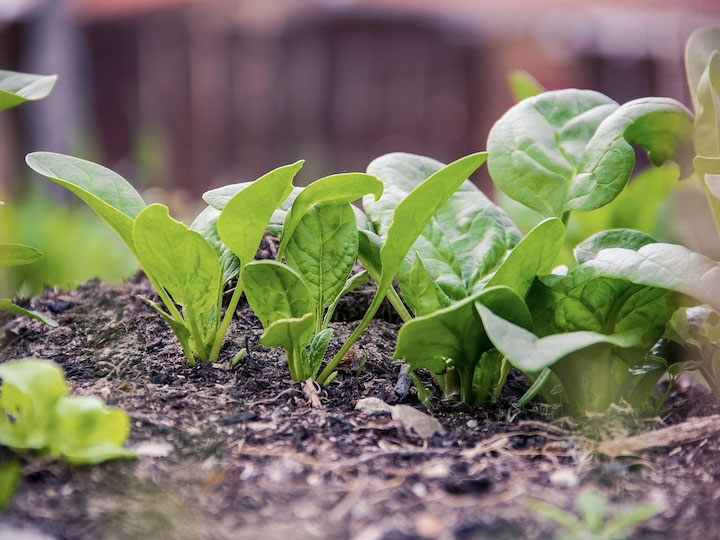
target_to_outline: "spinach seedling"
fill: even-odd
[[[27,102],[42,99],[49,95],[57,79],[57,75],[39,75],[0,70],[0,111],[12,108],[23,104]],[[42,254],[37,250],[31,247],[19,244],[0,243],[0,268],[30,264],[42,258]],[[0,299],[0,310],[35,319],[49,326],[57,326],[56,322],[35,312],[24,309],[14,304],[9,299]],[[0,200],[0,205],[4,204]]]
[[[0,444],[14,450],[32,450],[53,456],[60,456],[72,464],[96,464],[112,459],[134,457],[133,453],[122,447],[129,434],[130,423],[126,413],[117,409],[108,409],[99,398],[67,396],[68,388],[62,368],[51,362],[35,359],[23,359],[0,364]]]
[[[166,207],[158,204],[146,206],[142,198],[128,182],[107,168],[81,159],[45,152],[39,152],[27,155],[26,161],[32,169],[72,192],[85,202],[118,234],[145,272],[151,284],[157,292],[164,306],[144,299],[168,324],[178,339],[190,365],[195,365],[195,359],[212,362],[216,360],[242,291],[237,286],[225,315],[221,320],[223,287],[240,272],[238,259],[245,262],[253,258],[273,212],[292,190],[292,180],[303,162],[278,168],[256,180],[249,188],[236,195],[221,219],[220,213],[203,212],[190,228],[171,218]],[[235,238],[231,246],[237,253],[231,252],[219,241],[218,228],[224,219]]]

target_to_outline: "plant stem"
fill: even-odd
[[[515,405],[517,408],[524,408],[542,389],[542,388],[550,377],[551,371],[549,368],[545,367],[537,378],[530,387]]]
[[[413,318],[407,309],[402,300],[395,289],[391,286],[387,291],[386,295],[391,304],[395,309],[398,314],[404,322],[408,322]]]
[[[561,219],[564,226],[566,227],[568,223],[570,215],[570,211],[566,211],[565,214],[564,212]]]
[[[149,281],[165,305],[169,312],[169,316],[179,324],[185,324],[185,321],[165,289],[153,278],[146,271],[146,275]],[[196,363],[194,354],[186,340],[175,334],[191,367],[195,367]]]
[[[190,307],[186,307],[187,311],[187,319],[190,324],[190,328],[191,334],[196,345],[196,352],[202,362],[207,361],[207,356],[204,350],[202,336],[202,334],[197,324],[197,320],[195,314]]]
[[[208,360],[212,363],[216,362],[218,357],[228,329],[235,312],[243,291],[243,288],[239,277],[234,291],[218,332],[216,334]]]

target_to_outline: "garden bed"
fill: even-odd
[[[387,413],[367,413],[354,409],[359,399],[375,396],[392,405],[402,402],[423,411],[412,389],[406,397],[396,392],[401,366],[391,362],[398,321],[385,309],[360,340],[355,359],[326,390],[290,382],[282,349],[266,349],[257,343],[263,329],[247,305],[241,304],[218,364],[190,368],[168,326],[136,296],[152,294],[148,283],[141,275],[119,287],[91,281],[71,292],[51,291],[32,300],[31,308],[53,316],[61,324],[52,330],[26,319],[0,316],[0,361],[26,357],[47,358],[63,366],[74,393],[101,396],[130,415],[132,426],[129,444],[142,456],[136,460],[122,460],[95,467],[70,467],[58,461],[34,457],[23,458],[24,481],[14,501],[3,514],[1,527],[27,528],[58,538],[219,538],[548,538],[556,531],[552,523],[526,509],[527,496],[569,509],[580,491],[591,486],[607,496],[612,508],[652,501],[666,503],[666,511],[634,530],[634,536],[645,538],[708,538],[720,532],[720,463],[718,459],[720,425],[712,422],[693,437],[617,460],[600,455],[590,435],[600,432],[562,418],[549,422],[538,408],[520,411],[511,406],[528,387],[522,377],[512,374],[497,407],[468,409],[437,400],[433,413],[445,431],[425,439]],[[672,414],[644,421],[620,416],[602,430],[605,437],[623,438],[634,430],[649,431],[720,413],[705,390],[686,379],[671,395]],[[349,334],[372,292],[368,285],[348,296],[338,309],[331,351]],[[245,345],[250,353],[233,370],[228,366],[231,355]],[[368,361],[355,377],[362,354]]]

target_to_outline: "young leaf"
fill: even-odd
[[[0,243],[0,268],[17,266],[30,264],[42,258],[42,253],[34,248],[19,244],[6,244]]]
[[[333,329],[327,328],[314,336],[310,344],[309,365],[309,371],[310,377],[315,378],[317,375],[321,366],[328,346],[333,334]]]
[[[241,277],[248,303],[266,330],[273,322],[284,319],[303,318],[305,314],[310,313],[315,314],[315,304],[310,291],[298,273],[290,268],[274,261],[262,260],[244,265]]]
[[[420,255],[416,252],[414,261],[407,279],[407,283],[405,299],[415,316],[420,316],[427,315],[441,309],[448,307],[451,303],[451,301],[427,270]]]
[[[121,238],[133,254],[135,254],[132,233],[133,221],[145,207],[144,201],[134,188],[123,178],[109,169],[88,161],[64,155],[46,152],[37,152],[26,155],[26,162],[33,170],[72,192],[92,208]]]
[[[49,431],[49,445],[52,453],[62,455],[70,464],[96,464],[113,459],[135,457],[136,455],[122,447],[128,437],[130,425],[127,415],[122,410],[106,408],[101,399],[84,395],[83,397],[61,397],[55,405],[53,419]]]
[[[223,209],[217,223],[217,228],[219,235],[223,242],[240,260],[242,264],[246,264],[254,260],[258,248],[261,242],[269,221],[277,208],[292,192],[292,180],[302,166],[304,162],[300,161],[293,164],[278,168],[263,176],[235,195],[227,203]]]
[[[17,449],[41,449],[46,446],[48,429],[51,423],[56,402],[69,391],[64,374],[60,367],[51,362],[34,359],[23,359],[0,364],[0,444]]]
[[[0,111],[12,108],[27,102],[43,99],[49,95],[57,79],[57,75],[40,75],[0,70]]]
[[[520,240],[520,234],[504,212],[496,206],[470,181],[465,181],[424,221],[426,225],[414,235],[416,239],[398,270],[398,281],[404,296],[412,304],[417,293],[408,282],[416,252],[420,254],[427,269],[450,299],[460,300],[468,295],[477,283],[497,268],[508,250]],[[378,158],[369,165],[368,171],[378,177],[386,185],[382,197],[377,201],[365,196],[363,203],[365,210],[375,229],[382,239],[386,239],[396,211],[410,193],[438,171],[453,174],[451,166],[446,169],[442,163],[427,157],[401,153],[393,153]]]
[[[58,323],[52,319],[34,311],[27,310],[14,304],[10,300],[4,299],[0,299],[0,311],[3,311],[26,317],[34,319],[50,327],[57,327]]]
[[[342,289],[337,295],[330,306],[328,308],[323,323],[323,327],[327,327],[341,298],[347,294],[366,284],[369,279],[367,270],[364,270],[354,275],[353,275],[347,280]]]
[[[629,332],[620,334],[608,335],[587,331],[582,331],[551,335],[540,338],[531,332],[496,315],[489,309],[478,302],[476,306],[488,336],[498,350],[504,354],[516,368],[525,371],[536,372],[552,365],[566,356],[576,351],[584,349],[597,344],[606,344],[619,347],[635,347],[640,343],[641,337],[638,332]]]
[[[316,306],[321,310],[330,305],[343,287],[357,259],[358,247],[358,236],[354,214],[349,203],[342,204],[324,204],[310,208],[295,226],[293,235],[287,244],[286,257],[288,265],[300,274],[310,290]]]
[[[622,229],[613,229],[600,232],[590,237],[583,242],[577,245],[574,251],[575,257],[580,265],[595,258],[600,251],[604,249],[617,247],[637,250],[646,244],[656,243],[656,240],[648,234],[634,230]]]
[[[346,173],[325,177],[314,182],[298,194],[290,209],[286,214],[281,241],[278,251],[278,260],[282,259],[289,242],[292,238],[297,227],[307,212],[315,206],[328,204],[339,205],[352,202],[364,196],[369,194],[377,200],[383,193],[383,184],[375,177],[368,174],[358,173]]]
[[[285,349],[288,360],[291,377],[294,382],[299,382],[313,376],[309,360],[305,349],[312,340],[315,314],[311,312],[297,318],[286,318],[276,320],[266,327],[264,333],[260,339],[260,343],[267,347],[281,347]]]
[[[513,70],[509,75],[508,82],[515,99],[518,102],[545,92],[545,90],[539,82],[529,73],[523,70]]]
[[[239,260],[225,245],[220,238],[217,229],[217,221],[220,215],[220,211],[212,207],[206,207],[196,218],[190,226],[190,230],[197,232],[214,248],[218,256],[222,272],[222,283],[226,284],[239,274],[241,265]]]
[[[216,253],[210,245],[196,232],[190,230],[183,224],[171,218],[166,206],[154,203],[141,212],[136,219],[133,230],[133,240],[143,268],[155,277],[168,291],[176,302],[192,310],[197,316],[217,302],[220,287],[220,268]]]

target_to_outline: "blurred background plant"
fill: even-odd
[[[164,202],[188,224],[198,211],[199,194],[215,186],[252,179],[277,166],[303,158],[307,162],[297,181],[302,185],[333,172],[363,170],[373,157],[389,151],[409,151],[447,161],[484,148],[489,127],[515,100],[505,81],[514,68],[526,69],[547,89],[574,87],[596,89],[620,102],[647,95],[668,96],[690,103],[684,72],[683,47],[689,33],[699,26],[720,24],[720,4],[715,0],[596,0],[590,1],[476,0],[128,0],[3,0],[0,4],[0,68],[60,75],[52,96],[33,107],[11,111],[0,119],[0,192],[8,203],[0,212],[0,240],[31,243],[47,254],[44,263],[18,268],[0,280],[0,294],[37,293],[44,284],[70,287],[93,276],[114,282],[134,272],[130,256],[107,229],[64,193],[29,173],[21,157],[34,150],[56,151],[99,162],[120,173],[142,192],[146,200]],[[660,170],[638,178],[626,195],[601,212],[587,214],[569,223],[572,242],[587,237],[598,226],[634,226],[720,259],[720,247],[700,188]],[[493,187],[484,171],[474,179],[487,192]],[[515,214],[522,228],[534,218]]]

